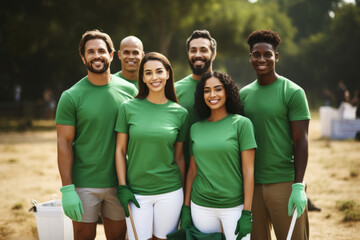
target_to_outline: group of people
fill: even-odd
[[[275,66],[279,59],[277,48],[281,41],[277,33],[270,30],[259,30],[250,34],[247,41],[250,51],[249,60],[257,74],[257,79],[240,90],[228,74],[212,70],[217,50],[217,43],[207,30],[195,30],[186,41],[188,61],[193,74],[175,82],[172,66],[166,56],[156,52],[145,53],[141,40],[134,36],[128,36],[121,41],[118,53],[122,68],[120,72],[111,75],[110,66],[115,52],[111,38],[105,33],[93,29],[83,34],[79,46],[79,52],[88,74],[69,89],[64,91],[59,101],[55,118],[58,138],[58,163],[62,184],[62,202],[64,213],[72,219],[75,239],[95,239],[97,219],[101,216],[107,239],[124,239],[127,231],[129,239],[163,239],[180,228],[194,227],[204,233],[222,232],[226,239],[271,239],[270,230],[272,224],[277,239],[285,239],[289,228],[292,214],[296,210],[298,217],[292,239],[309,239],[309,232],[304,179],[308,156],[308,130],[310,115],[304,90],[288,79],[276,73]]]

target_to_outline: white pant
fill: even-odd
[[[166,239],[166,235],[173,232],[177,229],[179,221],[181,210],[183,203],[183,189],[181,188],[178,190],[164,194],[152,195],[139,195],[135,194],[135,197],[141,208],[137,208],[131,201],[130,204],[131,212],[133,217],[134,223],[139,240],[146,240],[150,238],[154,235],[158,238]],[[135,238],[131,223],[130,218],[126,218],[127,227],[129,240],[134,240]]]
[[[238,221],[241,216],[244,205],[240,205],[236,207],[230,208],[212,208],[200,206],[195,204],[196,203],[191,202],[191,214],[193,223],[196,228],[200,231],[206,233],[210,233],[219,232],[223,231],[227,240],[236,240],[237,235],[235,235],[236,226]],[[250,240],[250,234],[249,234],[242,238],[242,240]]]

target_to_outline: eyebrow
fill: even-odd
[[[215,86],[214,87],[214,88],[223,87],[223,85],[217,85]],[[204,88],[209,88],[211,87],[204,86]]]
[[[162,67],[158,67],[160,68],[155,69],[155,71],[165,69]],[[150,69],[146,69],[143,71],[153,71]]]

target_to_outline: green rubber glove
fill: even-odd
[[[65,215],[67,216],[73,220],[79,222],[81,221],[81,215],[84,213],[82,203],[78,195],[75,190],[75,187],[72,183],[71,185],[63,186],[60,190],[62,193],[62,205]]]
[[[180,228],[183,229],[184,229],[192,225],[191,214],[190,207],[185,205],[183,205],[181,211],[181,215]]]
[[[292,217],[292,213],[294,206],[295,205],[297,209],[297,218],[299,218],[301,216],[305,209],[307,202],[307,197],[305,191],[305,184],[301,183],[296,183],[292,185],[292,191],[289,199],[288,206],[288,215]]]
[[[242,210],[242,214],[240,218],[237,223],[237,225],[235,231],[235,235],[239,234],[238,235],[236,239],[239,240],[246,236],[247,234],[251,233],[252,229],[252,215],[251,211],[246,210]]]
[[[126,218],[127,217],[129,217],[129,214],[128,205],[131,200],[139,209],[140,207],[140,206],[135,197],[132,191],[130,190],[128,185],[118,185],[117,188],[117,196],[120,202],[124,209]]]

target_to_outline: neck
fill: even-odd
[[[149,93],[146,98],[149,102],[151,102],[155,104],[163,104],[168,102],[168,100],[165,95],[165,92],[163,91],[155,92],[149,91]]]
[[[279,75],[275,72],[271,72],[271,73],[263,75],[259,75],[258,73],[257,77],[258,83],[261,85],[268,85],[272,83],[278,79],[279,77]]]
[[[111,77],[110,70],[107,70],[107,71],[101,74],[99,74],[88,71],[88,79],[92,84],[97,85],[104,85],[108,84],[111,80]]]
[[[209,122],[215,122],[220,120],[224,118],[228,115],[228,112],[227,112],[225,107],[222,108],[214,110],[211,110],[211,113],[209,118],[208,119]]]
[[[125,71],[127,70],[122,70],[121,73],[123,76],[125,78],[130,80],[137,81],[138,77],[138,71],[133,72]]]

